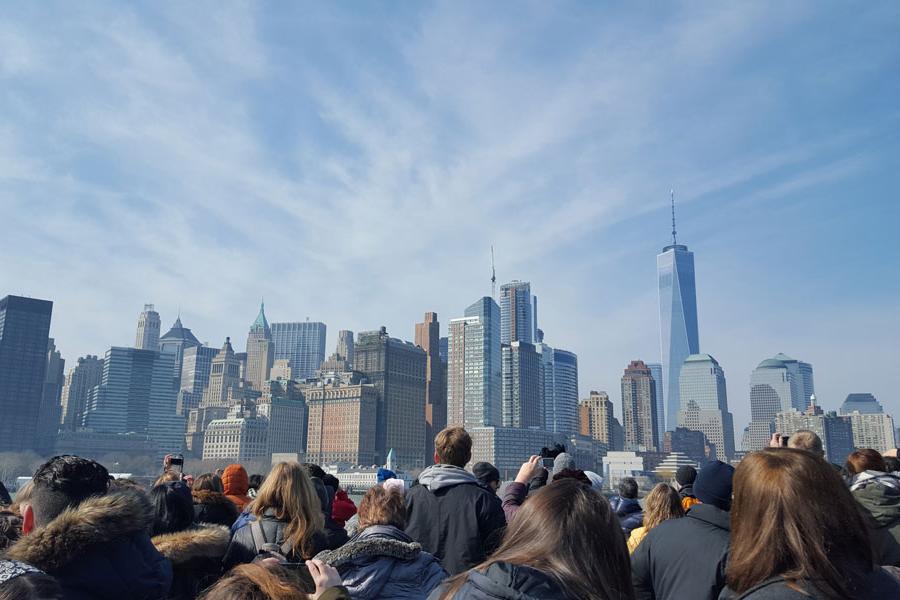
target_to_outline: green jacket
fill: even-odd
[[[877,564],[882,565],[900,566],[900,480],[895,475],[867,471],[856,476],[851,486],[851,493],[865,509],[867,519],[871,529],[874,553]]]

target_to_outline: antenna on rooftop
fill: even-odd
[[[491,262],[492,274],[491,278],[492,290],[492,294],[491,298],[495,300],[496,294],[496,276],[494,260],[494,249],[492,244],[491,247]]]
[[[672,217],[672,227],[673,245],[677,245],[676,230],[675,209],[675,205],[674,190],[670,190],[671,203]]]

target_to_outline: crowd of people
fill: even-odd
[[[673,483],[659,483],[641,499],[637,480],[624,478],[610,499],[602,493],[603,479],[594,472],[578,470],[572,457],[562,450],[552,460],[535,454],[523,463],[514,481],[502,485],[499,470],[487,463],[476,463],[469,472],[473,440],[463,428],[449,427],[435,436],[434,465],[423,470],[410,489],[388,469],[379,469],[378,480],[356,507],[336,477],[311,464],[280,462],[267,475],[251,475],[239,464],[191,478],[165,464],[164,472],[149,490],[130,480],[114,480],[101,464],[77,456],[57,456],[45,463],[12,499],[0,485],[0,600],[114,599],[153,600],[421,599],[436,600],[771,600],[900,598],[900,461],[870,449],[856,450],[841,467],[826,462],[820,438],[810,431],[793,435],[785,448],[776,435],[770,448],[747,455],[736,467],[717,461],[677,470]]]

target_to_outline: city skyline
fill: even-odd
[[[900,15],[897,5],[832,8],[760,5],[669,7],[657,14],[573,4],[580,17],[533,4],[512,24],[499,7],[458,4],[400,10],[369,8],[361,20],[334,6],[311,7],[302,17],[288,6],[278,20],[252,7],[222,6],[215,19],[185,7],[175,28],[164,8],[99,5],[45,20],[36,7],[14,6],[0,20],[4,98],[0,100],[0,191],[9,248],[0,268],[3,292],[54,301],[51,336],[69,367],[83,356],[133,344],[135,319],[144,303],[154,303],[167,332],[178,314],[199,340],[218,348],[228,335],[240,350],[263,295],[273,322],[319,321],[327,324],[329,353],[338,330],[368,331],[383,325],[395,336],[410,341],[425,310],[452,319],[490,290],[490,245],[495,245],[498,281],[528,280],[541,299],[539,320],[550,346],[578,354],[581,397],[594,388],[616,396],[622,366],[632,360],[660,363],[655,255],[669,238],[669,188],[676,189],[679,237],[694,252],[702,351],[714,355],[728,375],[728,397],[738,436],[749,419],[749,377],[761,360],[782,352],[815,365],[818,402],[835,410],[850,392],[872,392],[891,414],[900,413],[895,366],[900,360],[894,223],[900,222],[900,180],[892,164],[900,143],[888,134],[900,121],[894,100],[900,93],[900,44],[892,27]],[[100,32],[93,24],[112,20],[118,27]],[[467,31],[466,48],[457,44],[459,29]]]

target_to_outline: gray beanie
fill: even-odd
[[[567,453],[563,452],[558,455],[554,460],[554,464],[551,475],[551,478],[565,469],[576,469],[575,459]]]

